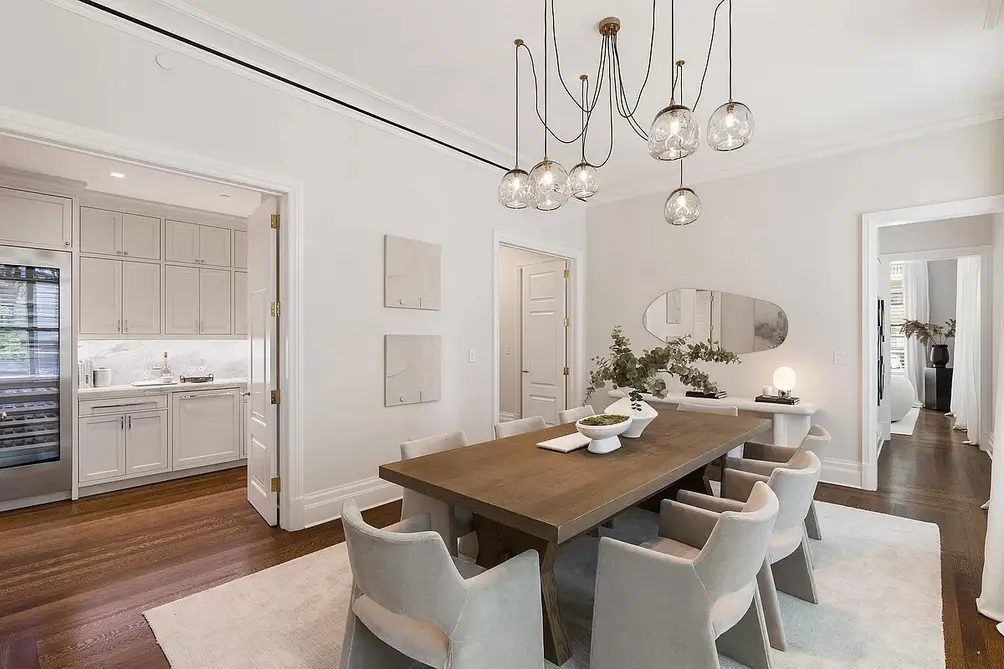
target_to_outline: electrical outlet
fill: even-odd
[[[833,365],[841,365],[845,364],[846,355],[844,351],[834,350],[833,353]]]
[[[470,363],[472,363],[476,362],[476,353],[474,349],[469,349],[468,354],[468,358]]]
[[[505,346],[504,349],[504,355],[508,356],[511,354],[509,346]]]

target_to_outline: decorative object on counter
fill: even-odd
[[[792,406],[796,405],[800,401],[798,397],[791,397],[785,398],[778,396],[767,396],[761,395],[754,398],[756,402],[776,404]]]
[[[439,310],[441,299],[441,247],[437,244],[385,234],[385,307],[430,310]]]
[[[704,342],[691,342],[687,336],[672,338],[665,346],[643,351],[640,357],[632,353],[630,340],[623,334],[621,326],[614,326],[611,335],[610,357],[593,357],[596,369],[590,373],[586,399],[608,382],[628,395],[606,408],[607,413],[626,413],[632,417],[632,425],[622,435],[629,438],[639,437],[658,412],[642,400],[642,392],[662,398],[666,396],[667,388],[663,373],[677,378],[685,385],[705,393],[716,393],[720,390],[707,374],[693,366],[697,362],[717,362],[727,364],[741,362],[739,357],[715,344]]]
[[[103,367],[93,368],[93,380],[92,387],[97,388],[104,388],[112,385],[112,370]]]
[[[176,382],[176,378],[173,373],[169,364],[168,356],[168,352],[165,351],[163,355],[163,363],[160,369],[160,377],[162,383],[172,383]]]
[[[796,376],[794,371],[790,367],[782,366],[776,369],[773,375],[773,380],[774,386],[777,390],[777,395],[770,395],[766,394],[756,397],[754,401],[779,404],[794,405],[799,402],[799,398],[791,396],[791,392],[796,383]],[[764,389],[769,390],[770,388],[765,386]]]
[[[906,320],[901,327],[902,334],[908,338],[916,339],[926,346],[931,346],[930,360],[933,368],[945,368],[950,359],[948,348],[948,339],[954,338],[956,333],[956,319],[948,319],[944,324],[936,324],[924,322],[917,320]]]
[[[93,387],[93,362],[88,359],[80,359],[78,362],[78,388],[89,388]]]
[[[719,390],[715,392],[710,392],[692,391],[688,390],[685,394],[687,397],[711,399],[722,399],[728,396],[727,392],[723,390]]]
[[[657,297],[647,308],[643,316],[643,323],[647,331],[664,343],[674,338],[689,335],[696,341],[716,341],[725,349],[741,355],[775,349],[786,340],[789,330],[788,318],[782,308],[772,302],[727,292],[693,288],[683,288],[669,291]],[[708,319],[707,313],[721,314],[718,318]]]
[[[198,375],[183,375],[179,378],[181,383],[206,383],[213,382],[215,379],[213,374],[202,373]]]
[[[607,413],[580,419],[575,424],[577,431],[581,434],[591,439],[588,449],[591,453],[604,454],[620,449],[621,445],[618,435],[625,433],[629,428],[634,420],[631,416],[620,414],[611,414]]]
[[[766,396],[768,397],[776,395],[776,390],[772,386],[766,385],[762,387],[762,391],[761,396]]]
[[[152,387],[157,386],[178,385],[178,380],[172,377],[168,380],[164,380],[159,377],[155,379],[140,380],[131,383],[132,386],[137,387]]]

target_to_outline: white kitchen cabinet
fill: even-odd
[[[248,331],[248,304],[247,273],[243,272],[234,272],[233,309],[234,314],[233,329],[233,335],[247,335]]]
[[[159,218],[125,213],[122,217],[120,228],[120,248],[123,255],[132,258],[159,260],[161,256],[161,243],[160,226],[161,222]]]
[[[121,313],[123,334],[161,334],[161,265],[152,263],[122,262],[122,302]]]
[[[209,335],[231,335],[231,319],[232,315],[231,298],[231,272],[227,270],[221,270],[201,269],[200,274],[200,334]]]
[[[122,294],[122,261],[83,257],[80,261],[80,307],[79,330],[81,335],[119,334],[122,330],[121,316]]]
[[[126,472],[126,415],[108,415],[102,416],[81,417],[78,424],[78,480],[80,484],[99,482],[124,476]]]
[[[172,462],[174,471],[236,460],[240,458],[240,428],[241,404],[240,391],[236,389],[174,393],[172,409]]]
[[[7,188],[0,188],[0,243],[67,250],[72,244],[72,199]]]
[[[165,258],[169,261],[225,267],[231,267],[231,229],[171,220],[166,221],[166,247]]]
[[[84,253],[111,255],[140,259],[160,260],[160,218],[139,215],[82,206],[80,210],[80,250]]]
[[[211,226],[200,226],[200,254],[199,259],[201,264],[223,267],[231,267],[231,229]]]
[[[129,413],[125,416],[126,422],[125,475],[158,473],[171,470],[168,422],[168,410]]]
[[[247,252],[247,232],[243,230],[235,230],[233,232],[233,264],[234,268],[243,269],[247,269],[248,265]]]
[[[165,334],[200,334],[200,295],[199,291],[200,273],[200,268],[173,266],[165,266],[165,281],[166,285],[165,298]]]

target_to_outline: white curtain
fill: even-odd
[[[958,260],[956,317],[957,321],[954,351],[954,368],[952,389],[951,410],[954,415],[954,429],[966,430],[968,441],[973,444],[978,444],[980,439],[980,397],[982,372],[981,361],[981,302],[980,257],[965,257]]]
[[[928,322],[930,317],[928,265],[926,260],[904,262],[903,290],[905,319]],[[927,350],[925,344],[911,337],[906,343],[906,374],[914,386],[918,399],[924,401],[924,377],[927,364]]]

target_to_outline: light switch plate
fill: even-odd
[[[468,354],[468,356],[469,362],[473,363],[476,362],[476,353],[474,349],[469,349]]]
[[[833,364],[837,365],[841,365],[845,364],[846,359],[846,355],[844,351],[834,350],[833,353]]]

